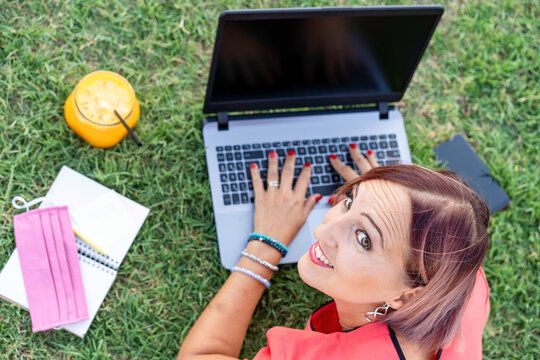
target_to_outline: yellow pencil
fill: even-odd
[[[75,234],[78,237],[94,249],[105,256],[108,256],[106,252],[100,247],[81,234],[79,230],[72,224],[72,227]]]

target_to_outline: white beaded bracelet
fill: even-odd
[[[242,267],[234,266],[231,270],[231,272],[240,272],[253,278],[264,284],[266,288],[270,287],[270,282],[262,276]]]
[[[278,271],[279,269],[278,267],[249,253],[248,254],[247,249],[244,249],[241,254],[246,257],[270,269],[274,271]]]

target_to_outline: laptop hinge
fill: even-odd
[[[226,112],[219,112],[217,113],[218,123],[218,130],[228,130],[228,113]]]
[[[378,103],[378,107],[380,114],[380,120],[387,119],[390,117],[388,115],[389,109],[388,103],[384,102],[380,102]]]

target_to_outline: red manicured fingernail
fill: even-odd
[[[251,168],[256,168],[256,165],[253,161],[251,164]]]
[[[318,195],[315,200],[316,200],[316,202],[320,201],[321,200],[323,196],[322,195]]]
[[[306,162],[305,165],[305,167],[310,167],[311,166],[310,162]]]
[[[334,154],[331,154],[330,157],[331,159],[335,159],[338,157]]]
[[[295,155],[295,151],[293,150],[289,150],[288,152],[288,156],[294,156]]]
[[[333,205],[334,197],[332,196],[328,199],[328,203],[331,205]]]
[[[269,154],[269,157],[274,158],[278,155],[277,154],[275,151],[271,151]]]
[[[353,149],[357,148],[356,144],[353,143],[349,145],[351,149]]]
[[[368,150],[367,153],[367,155],[372,155],[373,153],[373,151],[372,150]]]

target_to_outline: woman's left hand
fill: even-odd
[[[305,196],[311,176],[311,167],[309,163],[304,165],[293,187],[295,156],[294,151],[289,151],[284,163],[280,179],[278,168],[278,155],[273,151],[269,153],[268,162],[267,189],[265,191],[258,167],[254,162],[251,166],[251,173],[255,198],[254,232],[260,233],[272,237],[287,246],[292,242],[298,232],[305,222],[310,212],[318,201],[323,197],[319,194],[312,194],[305,200]]]

